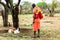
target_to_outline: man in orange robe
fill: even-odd
[[[32,25],[34,33],[34,38],[39,37],[40,37],[40,21],[43,17],[43,15],[42,15],[40,7],[38,7],[34,4],[32,4],[33,10],[33,15],[34,13],[33,18],[33,25]],[[36,36],[36,31],[38,31],[38,36]]]

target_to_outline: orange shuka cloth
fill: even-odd
[[[41,13],[41,9],[39,7],[35,7],[33,10],[33,14],[36,14],[36,19],[34,21],[33,26],[32,24],[33,31],[38,31],[36,30],[40,29],[40,19],[44,18],[43,17]],[[36,12],[36,10],[37,10],[37,11]],[[34,20],[34,17],[33,18]]]
[[[33,27],[33,31],[38,31],[36,30],[40,29],[40,19],[35,19],[35,20],[32,26]]]

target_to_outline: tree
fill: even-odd
[[[52,14],[54,13],[54,9],[57,7],[57,3],[56,0],[53,0],[51,5],[52,7],[51,6],[51,11],[50,15],[51,17],[55,15]]]
[[[1,0],[0,1],[1,3]]]
[[[22,5],[22,13],[27,14],[31,14],[32,12],[32,10],[31,3],[27,1],[24,1]]]
[[[53,16],[54,8],[56,8],[57,4],[57,2],[58,1],[54,0],[53,1],[51,6],[53,7],[49,7],[48,5],[44,4],[46,6],[50,13],[50,17],[53,17],[54,15]],[[45,1],[43,0],[42,1],[45,3]]]
[[[3,16],[3,21],[4,19],[5,26],[7,26],[6,23],[8,23],[7,20],[8,19],[7,16],[8,12],[7,14],[8,11],[8,7],[10,10],[12,15],[13,25],[16,29],[17,28],[19,27],[19,22],[18,24],[19,20],[18,17],[19,11],[19,7],[18,7],[20,3],[21,0],[18,0],[18,2],[14,7],[13,2],[13,0],[5,0],[6,4],[2,2],[0,2],[0,4],[2,4],[4,6],[5,10],[4,14],[5,12],[5,16]]]
[[[9,3],[6,5],[10,8],[12,16],[13,24],[14,28],[16,28],[16,30],[19,26],[19,25],[18,21],[19,22],[18,16],[19,12],[19,5],[21,0],[18,0],[18,2],[14,7],[13,2],[13,0],[8,1],[10,0],[6,0],[6,3]]]
[[[3,5],[5,10],[3,10],[1,11],[3,20],[3,25],[4,27],[8,26],[8,7],[6,6],[7,5],[2,2],[0,2],[0,4],[2,4]]]
[[[45,3],[47,5],[45,2],[40,2],[36,4],[38,5],[37,6],[41,7],[42,9],[46,9]]]
[[[49,4],[47,4],[42,0],[42,2],[37,3],[37,7],[38,5],[41,9],[42,8],[43,13],[45,13],[45,16],[48,16],[46,8],[47,9],[48,9],[50,13],[50,11],[48,5]]]
[[[19,9],[20,7],[20,14],[22,14],[22,5],[20,5]]]

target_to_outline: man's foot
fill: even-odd
[[[40,38],[39,34],[37,37]]]
[[[34,33],[32,37],[33,38],[37,38],[36,33],[36,31],[34,31]]]
[[[33,36],[31,37],[33,38],[37,38],[37,36],[35,35]]]

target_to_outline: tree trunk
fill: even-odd
[[[2,4],[3,5],[5,10],[2,10],[2,12],[3,24],[4,27],[8,26],[8,8],[4,3],[0,2],[0,4]]]
[[[21,0],[18,0],[18,2],[15,6],[15,9],[12,5],[11,7],[12,11],[12,17],[14,29],[15,27],[17,29],[19,26],[19,20],[18,16],[19,12],[19,7],[18,7],[20,3]]]
[[[0,1],[1,3],[1,0]]]
[[[20,4],[20,14],[22,14],[22,6]]]
[[[8,26],[8,10],[6,10],[4,11],[3,9],[2,14],[3,22],[3,26],[6,27]]]
[[[54,17],[54,9],[53,7],[50,11],[50,17]]]
[[[18,0],[18,2],[14,7],[13,4],[13,0],[5,0],[7,4],[8,7],[10,8],[12,16],[13,24],[13,26],[17,29],[19,27],[19,23],[17,22],[19,22],[18,18],[19,10],[18,6],[19,6],[21,0]]]
[[[52,13],[51,12],[49,16],[51,17],[54,17],[54,14]]]
[[[18,6],[16,7],[12,10],[12,13],[13,25],[16,29],[19,27],[19,17],[18,19],[19,10]]]
[[[5,16],[4,21],[5,19],[4,25],[5,27],[8,26],[8,13],[9,9],[7,7],[5,11]]]

